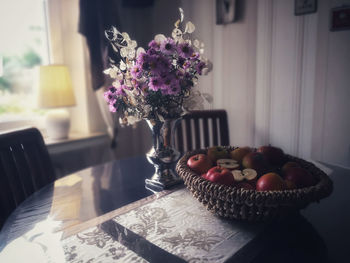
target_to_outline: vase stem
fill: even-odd
[[[162,190],[170,187],[183,181],[182,180],[175,171],[175,166],[181,154],[174,148],[174,132],[179,119],[168,119],[164,121],[154,120],[146,120],[152,132],[153,142],[153,146],[151,150],[147,155],[148,161],[154,165],[155,169],[155,173],[151,179],[146,179],[146,187],[153,189],[156,188]]]

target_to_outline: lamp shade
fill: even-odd
[[[46,108],[64,107],[71,106],[75,106],[75,98],[70,77],[69,72],[67,67],[63,65],[48,65],[44,66],[39,66],[39,94],[38,101],[39,107]]]

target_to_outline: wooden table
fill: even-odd
[[[191,196],[188,190],[182,186],[157,193],[153,193],[145,188],[144,180],[154,174],[154,169],[147,161],[144,156],[116,161],[87,169],[60,179],[37,192],[20,205],[8,219],[0,234],[0,262],[21,262],[28,259],[32,262],[272,262],[297,262],[315,262],[322,262],[328,259],[347,262],[348,256],[347,240],[350,234],[348,224],[350,215],[347,203],[349,199],[350,171],[337,167],[331,167],[335,190],[333,194],[319,204],[312,204],[300,214],[279,222],[254,224],[250,223],[226,220],[213,215]]]

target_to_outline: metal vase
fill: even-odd
[[[147,188],[156,191],[166,189],[174,185],[181,183],[182,179],[176,174],[175,167],[176,163],[180,157],[180,152],[174,148],[174,133],[176,126],[181,119],[168,119],[163,121],[157,120],[146,120],[152,132],[153,143],[153,147],[146,155],[149,162],[154,165],[155,169],[155,174],[149,179],[145,180]]]

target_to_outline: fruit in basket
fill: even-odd
[[[235,160],[231,159],[218,159],[216,163],[216,164],[222,168],[227,168],[225,169],[233,170],[239,168],[240,165]]]
[[[214,183],[217,183],[229,186],[231,186],[235,184],[235,182],[230,170],[224,168],[218,167],[220,166],[217,166],[213,167],[209,170],[204,178]]]
[[[257,149],[257,152],[262,153],[265,158],[269,164],[274,165],[281,165],[285,160],[285,156],[283,150],[279,148],[271,146],[262,146]]]
[[[288,161],[290,162],[285,163],[282,167],[282,172],[285,173],[286,173],[286,171],[290,168],[296,167],[300,167],[300,165],[296,162]]]
[[[240,163],[241,163],[245,155],[246,155],[251,152],[252,152],[252,149],[249,147],[240,147],[230,152],[230,154],[231,158],[235,160]]]
[[[247,169],[242,170],[244,171],[238,170],[233,170],[232,173],[233,176],[235,181],[237,182],[248,181],[253,181],[257,179],[257,172],[253,169],[249,169],[249,168]]]
[[[285,190],[289,190],[296,189],[296,185],[291,181],[287,180],[284,181],[285,185]]]
[[[208,157],[212,160],[213,164],[214,162],[215,164],[218,159],[225,159],[229,158],[229,154],[227,150],[225,148],[218,146],[214,146],[209,148],[208,149],[207,153]]]
[[[248,168],[256,170],[259,175],[264,174],[267,170],[267,164],[263,154],[262,154],[258,152],[250,152],[252,153],[248,153],[243,159],[242,164],[245,168]]]
[[[201,174],[205,173],[212,167],[212,163],[208,156],[204,154],[197,154],[192,156],[188,159],[187,164],[192,170],[199,174]]]
[[[285,188],[285,184],[282,178],[276,173],[266,173],[268,174],[264,174],[261,178],[258,179],[256,186],[256,190],[259,191],[269,191],[282,190]]]
[[[315,181],[312,175],[306,169],[299,167],[291,167],[293,168],[289,168],[286,172],[284,178],[286,181],[290,181],[294,183],[297,188],[309,187],[310,186],[315,184]]]

